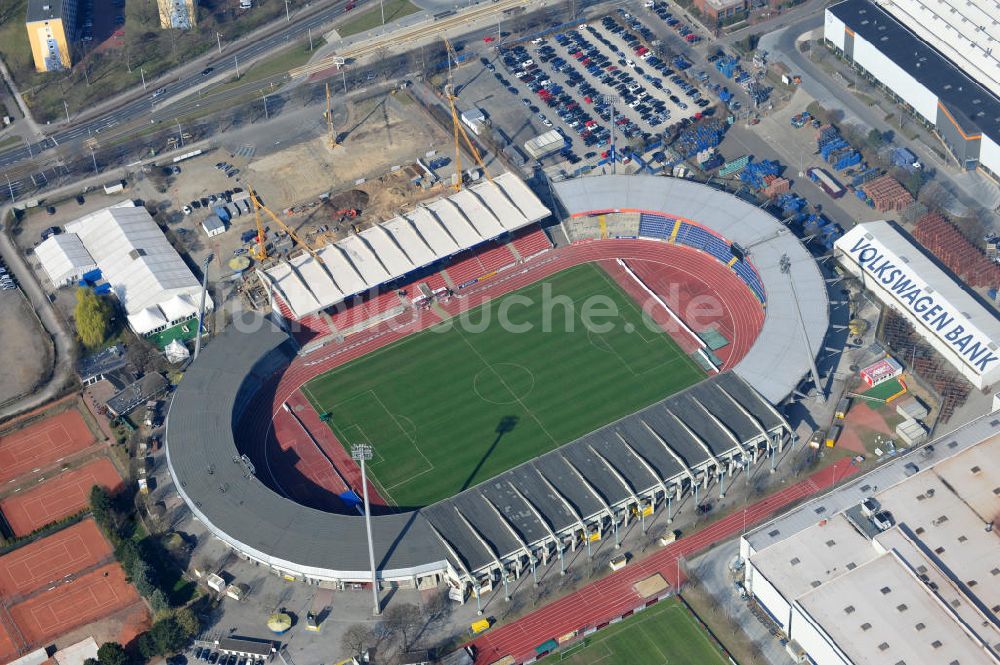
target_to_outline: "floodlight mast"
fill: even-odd
[[[366,475],[366,461],[372,459],[373,449],[370,444],[354,444],[351,448],[351,457],[360,463],[362,482],[365,519],[373,598],[373,616],[379,616],[381,612],[379,597],[379,590],[374,558],[372,534],[371,530],[368,485]]]

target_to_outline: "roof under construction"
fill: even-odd
[[[316,250],[322,264],[307,252],[263,271],[265,279],[289,306],[294,316],[299,318],[338,304],[351,297],[392,281],[418,269],[544,219],[550,212],[521,179],[508,172],[487,181],[483,181],[449,196],[419,205],[411,211]]]

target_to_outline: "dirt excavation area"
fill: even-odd
[[[52,367],[53,355],[50,339],[39,322],[26,299],[18,289],[0,290],[0,321],[4,322],[0,339],[0,356],[5,360],[0,365],[0,405],[31,391],[48,377]]]
[[[368,99],[350,107],[347,119],[343,126],[334,128],[340,143],[337,148],[331,148],[328,136],[320,136],[295,146],[254,160],[249,166],[249,181],[256,183],[264,200],[290,205],[313,198],[325,192],[338,192],[352,189],[360,179],[373,179],[392,171],[394,167],[403,167],[433,151],[443,154],[450,154],[452,139],[404,94]],[[372,200],[371,204],[392,203]]]

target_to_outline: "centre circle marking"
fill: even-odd
[[[533,390],[535,383],[534,374],[527,368],[522,365],[514,363],[497,363],[482,369],[474,375],[473,386],[475,392],[484,402],[500,405],[513,404],[527,396]]]

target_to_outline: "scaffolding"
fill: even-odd
[[[879,339],[894,352],[895,357],[901,361],[929,387],[937,393],[941,404],[939,422],[947,423],[957,409],[964,405],[972,389],[972,385],[953,368],[931,345],[918,335],[912,325],[903,317],[888,307],[884,313]]]

